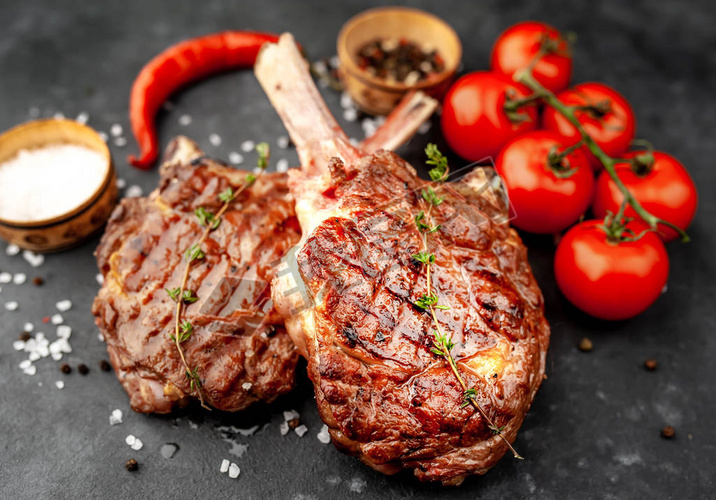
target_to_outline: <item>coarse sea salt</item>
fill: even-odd
[[[73,303],[69,300],[63,300],[56,303],[56,305],[57,309],[62,312],[65,312],[71,309]]]
[[[11,282],[13,277],[10,273],[6,272],[0,272],[0,283],[6,284]]]
[[[59,325],[63,323],[64,322],[64,318],[58,313],[56,314],[54,314],[51,318],[51,323],[54,325]]]
[[[114,137],[118,137],[122,135],[123,133],[123,129],[122,125],[117,123],[118,124],[113,124],[110,129],[110,134]]]
[[[103,181],[107,166],[104,157],[94,150],[74,144],[58,144],[30,150],[22,150],[12,158],[0,164],[0,218],[24,222],[43,220],[61,215],[70,211],[90,198]]]
[[[18,273],[13,276],[13,283],[17,285],[20,285],[25,283],[27,279],[27,278],[26,274],[22,273]]]
[[[44,262],[44,254],[37,254],[29,250],[25,250],[22,254],[23,258],[34,268],[41,266]]]
[[[14,256],[20,253],[20,249],[17,245],[13,244],[9,244],[6,249],[6,254],[9,256]]]
[[[286,136],[279,136],[276,142],[279,148],[284,149],[286,149],[289,145],[289,138]]]
[[[121,410],[120,409],[117,409],[113,410],[109,418],[110,425],[117,425],[122,423],[122,417],[123,415]]]
[[[276,164],[276,171],[280,173],[284,173],[288,171],[289,166],[288,161],[288,160],[283,158],[279,160],[278,160]]]
[[[141,187],[137,185],[133,185],[128,187],[125,193],[125,197],[130,198],[137,198],[142,196],[143,195],[143,191]]]
[[[308,430],[307,426],[306,426],[302,424],[295,428],[294,431],[299,437],[303,437],[306,433]]]
[[[215,133],[213,133],[209,135],[209,141],[211,145],[216,146],[220,146],[222,142],[222,137]]]
[[[56,381],[55,384],[56,388],[61,390],[62,389],[66,386],[65,385],[64,381],[63,381],[59,380],[61,381]]]
[[[328,426],[324,424],[318,434],[317,433],[317,438],[321,443],[326,444],[330,443],[331,440],[330,435],[328,431]]]
[[[240,474],[240,470],[237,464],[233,463],[231,463],[231,464],[228,471],[228,475],[233,479],[237,478]]]
[[[8,311],[16,311],[19,307],[19,305],[17,301],[10,301],[5,304],[5,309]]]
[[[226,459],[223,459],[221,463],[220,470],[221,473],[226,473],[229,469],[230,465],[230,461]]]
[[[248,140],[242,143],[240,147],[243,152],[248,152],[252,151],[255,147],[255,145],[254,141]]]
[[[237,165],[243,163],[244,159],[244,158],[240,153],[236,152],[230,152],[228,156],[230,163]]]
[[[181,115],[178,120],[179,125],[186,126],[190,125],[192,122],[192,117],[189,115],[184,114],[186,115]]]

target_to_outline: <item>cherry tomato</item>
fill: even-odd
[[[653,151],[653,165],[646,165],[638,159],[645,155],[645,151],[632,151],[623,156],[627,159],[637,158],[636,163],[620,163],[615,166],[619,177],[632,194],[648,212],[685,230],[690,224],[696,211],[698,195],[694,183],[683,165],[673,157],[663,152]],[[593,208],[596,217],[604,217],[609,209],[613,214],[618,211],[623,200],[622,193],[606,172],[602,172],[598,180]],[[677,238],[678,232],[664,225],[659,225],[658,230],[665,242]],[[624,214],[631,217],[638,217],[629,205]]]
[[[500,152],[495,165],[506,186],[510,200],[516,214],[513,225],[528,232],[547,234],[560,232],[575,223],[588,207],[591,201],[594,182],[593,171],[586,156],[579,148],[560,159],[551,157],[556,153],[564,151],[567,147],[564,140],[555,132],[539,130],[521,135],[509,142]]]
[[[441,119],[442,130],[449,146],[458,154],[469,161],[477,161],[490,157],[494,158],[505,143],[519,134],[536,128],[537,111],[535,105],[528,105],[519,109],[517,122],[511,121],[504,108],[508,92],[513,99],[524,98],[531,93],[529,89],[513,81],[507,76],[489,72],[474,72],[460,78],[450,89],[445,97]]]
[[[536,80],[549,90],[556,93],[565,89],[569,84],[572,73],[572,58],[569,52],[568,44],[557,29],[545,23],[533,21],[527,21],[515,25],[509,28],[499,36],[492,50],[491,67],[493,71],[512,77],[516,71],[528,67],[543,46],[548,51],[534,66],[532,73]]]
[[[580,107],[575,113],[579,121],[595,142],[611,157],[619,157],[628,151],[631,143],[635,136],[636,122],[632,109],[626,99],[613,89],[600,83],[583,83],[556,95],[564,104]],[[576,128],[563,116],[552,108],[547,106],[543,115],[543,125],[546,129],[555,131],[573,144],[581,138]],[[601,168],[601,164],[592,154],[588,153],[591,163],[597,168]]]
[[[648,232],[636,241],[624,241],[616,243],[609,242],[602,220],[591,220],[576,225],[566,233],[558,245],[555,256],[555,273],[558,286],[567,299],[578,308],[595,317],[608,320],[621,320],[633,317],[644,311],[659,297],[667,280],[669,269],[668,257],[663,243],[655,232]],[[634,220],[626,226],[639,235],[646,226]]]

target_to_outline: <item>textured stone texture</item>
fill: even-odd
[[[321,428],[308,382],[302,379],[298,391],[273,405],[234,415],[188,410],[172,418],[132,414],[123,390],[112,374],[99,371],[97,363],[106,356],[93,324],[89,306],[97,288],[92,253],[96,239],[75,250],[47,257],[44,267],[32,270],[21,257],[8,257],[0,242],[0,270],[45,277],[45,287],[2,285],[0,303],[19,300],[20,310],[10,313],[0,306],[0,497],[5,498],[359,498],[569,498],[706,497],[713,492],[716,456],[712,381],[716,379],[714,306],[716,287],[714,216],[716,100],[716,16],[709,2],[458,2],[417,2],[454,25],[464,42],[466,69],[486,68],[491,45],[500,30],[521,19],[538,18],[579,34],[574,77],[578,81],[599,80],[615,86],[631,101],[638,118],[638,134],[679,158],[690,170],[702,195],[690,245],[670,244],[672,271],[667,292],[641,317],[619,324],[597,322],[576,311],[558,294],[552,273],[552,239],[527,237],[531,261],[546,298],[554,338],[548,358],[548,376],[515,444],[527,461],[505,459],[484,477],[471,479],[457,490],[421,485],[408,476],[384,477],[319,442],[315,437]],[[291,30],[313,58],[332,56],[340,24],[367,6],[360,2],[264,2],[254,7],[242,2],[158,2],[0,1],[0,130],[29,119],[32,106],[42,115],[90,113],[90,125],[108,132],[112,123],[121,123],[128,135],[127,102],[131,82],[142,64],[168,45],[190,36],[226,29]],[[161,144],[177,133],[187,133],[212,155],[225,158],[245,140],[273,140],[285,132],[250,72],[223,74],[174,96],[175,109],[159,117]],[[37,361],[38,375],[26,377],[16,365],[25,357],[11,347],[26,320],[40,326],[62,298],[71,298],[75,307],[62,315],[73,328],[72,375],[61,375],[58,364],[48,359]],[[142,173],[127,166],[124,155],[134,150],[131,142],[126,148],[112,147],[120,177],[149,191],[156,185],[157,172]],[[278,433],[283,409],[298,409],[310,431],[302,438]],[[399,151],[417,165],[425,142],[439,140],[436,127]],[[225,442],[220,426],[249,427],[259,424],[257,434]],[[242,473],[235,482],[218,471],[224,457],[238,464]],[[172,460],[163,458],[159,448],[170,441],[181,447]],[[141,438],[145,448],[133,452],[123,441],[129,433]],[[115,407],[124,410],[123,424],[109,427],[109,415]],[[594,340],[594,351],[584,354],[576,346],[585,335]],[[674,425],[677,435],[670,442],[659,437],[663,426]],[[123,464],[133,456],[141,464],[138,473],[127,473]],[[642,366],[647,358],[659,359],[659,370],[648,373]],[[330,107],[338,112],[338,94],[324,91]],[[214,131],[224,138],[220,147],[210,146],[208,136]],[[89,376],[80,376],[75,367],[82,361],[91,367]],[[275,149],[276,157],[297,161],[295,153]],[[192,115],[192,124],[182,127],[176,122],[183,113]],[[359,126],[353,122],[346,129],[358,138]],[[65,380],[63,391],[55,389],[55,380]]]

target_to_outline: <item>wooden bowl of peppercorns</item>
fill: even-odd
[[[345,89],[361,109],[372,114],[387,115],[406,93],[412,90],[420,90],[433,97],[441,99],[454,78],[462,56],[462,47],[456,32],[442,19],[418,9],[399,7],[387,7],[368,10],[350,19],[342,28],[338,37],[337,48],[340,65],[339,74]]]

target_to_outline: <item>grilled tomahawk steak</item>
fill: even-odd
[[[247,172],[233,169],[210,159],[190,140],[180,136],[168,146],[158,188],[147,198],[125,198],[115,210],[95,255],[105,280],[93,304],[93,314],[106,341],[111,362],[136,411],[165,413],[195,397],[173,340],[175,306],[165,290],[180,286],[185,264],[184,251],[197,241],[203,231],[193,210],[202,207],[215,214],[222,203],[217,196],[228,187],[236,188],[244,183]],[[263,175],[237,198],[203,248],[207,258],[192,264],[188,285],[200,299],[186,308],[183,319],[191,322],[195,331],[183,345],[189,365],[199,371],[207,404],[226,411],[241,410],[257,400],[270,401],[293,388],[298,354],[274,308],[268,288],[276,262],[301,238],[285,173],[272,173]],[[365,152],[400,146],[433,113],[438,103],[420,92],[406,97],[376,133],[359,147]]]
[[[323,103],[291,36],[285,33],[277,44],[263,46],[254,71],[298,148],[302,169],[290,172],[289,187],[296,201],[296,211],[303,235],[296,252],[289,253],[273,281],[272,294],[288,330],[308,364],[309,375],[314,384],[318,408],[336,446],[386,474],[409,469],[420,479],[459,485],[467,475],[485,473],[504,455],[508,445],[489,429],[484,418],[470,406],[461,407],[463,392],[446,361],[431,351],[435,326],[428,312],[417,306],[420,297],[427,292],[424,266],[411,257],[424,249],[414,218],[428,207],[420,194],[424,184],[411,166],[387,150],[368,155],[352,147]],[[437,311],[437,318],[455,342],[452,352],[464,381],[476,391],[475,398],[509,442],[513,441],[543,377],[550,330],[543,314],[543,298],[528,264],[526,249],[515,231],[508,226],[504,202],[489,170],[478,169],[439,190],[445,201],[431,211],[434,224],[442,225],[429,239],[429,251],[437,256],[432,268],[433,287],[441,302],[451,309]]]

